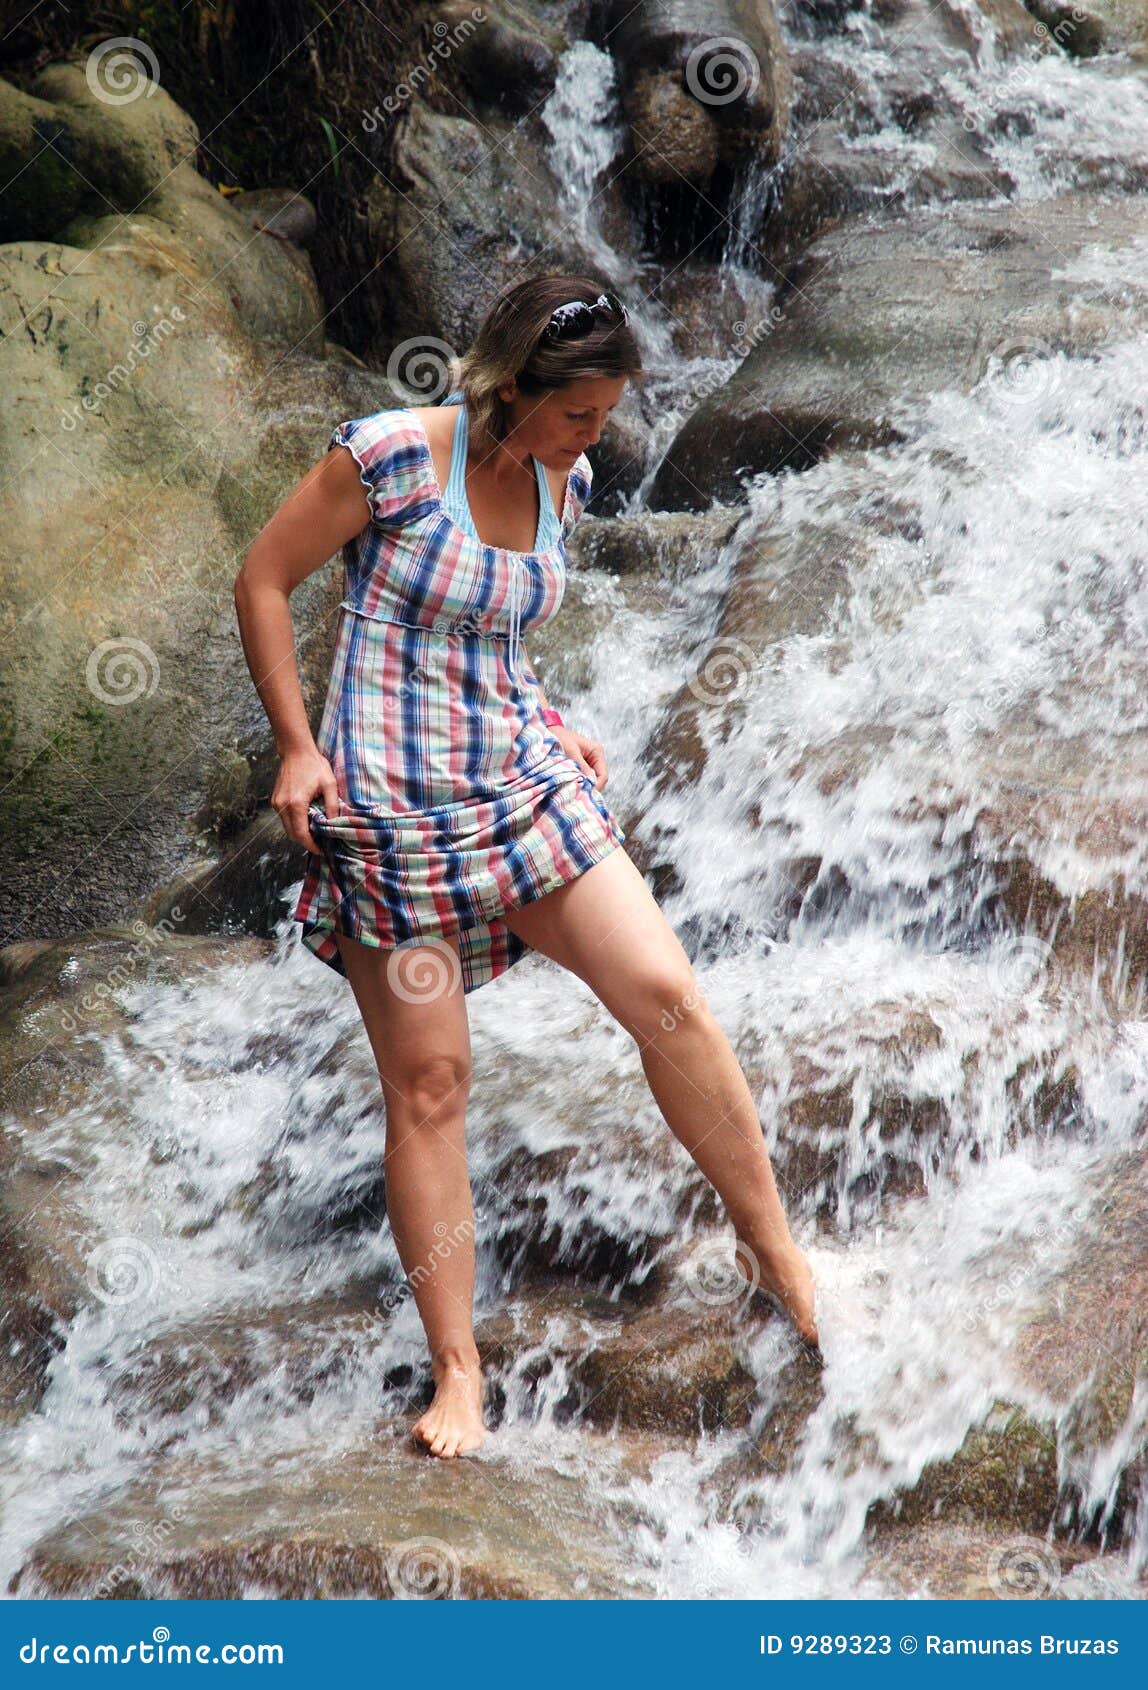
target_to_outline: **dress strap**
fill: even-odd
[[[443,504],[456,524],[479,541],[466,493],[466,464],[468,433],[468,412],[460,390],[453,390],[444,403],[458,403],[461,413],[455,426],[447,483],[443,493]],[[517,557],[512,556],[510,562],[509,602],[511,623],[508,632],[507,667],[512,675],[516,674],[521,651],[521,622],[525,610],[528,585],[525,569]],[[539,529],[535,551],[549,549],[560,532],[558,521],[544,468],[539,461],[534,459],[540,502]]]
[[[448,477],[448,486],[465,500],[465,470],[468,424],[468,418],[466,406],[462,405],[458,408],[460,413],[453,433],[452,453]]]
[[[451,458],[446,487],[443,493],[443,503],[454,522],[473,538],[478,539],[467,499],[465,482],[468,428],[468,414],[464,403],[454,429]]]
[[[542,464],[535,458],[536,475],[539,491],[540,508],[538,541],[537,550],[549,549],[556,541],[560,532],[559,520],[555,509],[547,475]]]

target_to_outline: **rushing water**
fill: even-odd
[[[831,1168],[790,1209],[819,1281],[824,1390],[788,1473],[741,1471],[731,1494],[719,1482],[784,1391],[793,1346],[774,1323],[751,1345],[756,1424],[667,1449],[637,1478],[612,1442],[569,1420],[562,1362],[541,1375],[529,1344],[501,1371],[502,1419],[480,1459],[506,1483],[549,1471],[572,1479],[619,1523],[618,1589],[633,1594],[724,1597],[880,1594],[889,1588],[861,1549],[867,1509],[955,1450],[1001,1399],[1043,1410],[1009,1363],[1012,1340],[1087,1228],[1102,1173],[1136,1140],[1148,1081],[1148,1019],[1126,980],[1088,981],[992,921],[994,872],[970,844],[975,816],[989,810],[1052,885],[1075,893],[1119,870],[1142,896],[1148,880],[1144,830],[1102,857],[1078,843],[1071,805],[1038,814],[1015,794],[1048,788],[1098,807],[1138,804],[1146,717],[1148,505],[1145,440],[1148,347],[1133,335],[1084,358],[1048,353],[1019,394],[1014,371],[991,370],[972,394],[941,390],[905,412],[906,443],[759,480],[732,541],[681,581],[587,584],[613,611],[598,648],[596,686],[571,709],[609,740],[612,801],[658,838],[677,875],[665,912],[690,944],[705,991],[753,1078],[770,1151],[784,1152],[786,1109],[810,1067],[852,1099],[827,1140]],[[36,1127],[35,1153],[79,1172],[101,1292],[70,1329],[41,1407],[5,1437],[2,1584],[61,1520],[102,1506],[143,1470],[161,1490],[172,1451],[225,1473],[355,1455],[383,1413],[410,1417],[407,1385],[425,1350],[413,1303],[397,1297],[387,1318],[351,1289],[400,1283],[388,1230],[369,1219],[383,1136],[377,1081],[350,991],[297,948],[284,925],[273,959],[226,966],[176,987],[133,987],[126,1032],[88,1034],[104,1076],[90,1104]],[[532,1158],[529,1197],[559,1234],[565,1260],[591,1235],[629,1251],[631,1290],[652,1262],[679,1260],[681,1203],[698,1178],[656,1113],[631,1046],[579,982],[533,956],[470,1004],[476,1075],[469,1130],[479,1235],[478,1318],[495,1313],[512,1291],[524,1191],[505,1172],[515,1154]],[[1100,156],[1134,167],[1148,144],[1145,78],[1120,57],[1010,65],[984,43],[979,66],[953,52],[943,67],[948,94],[970,106],[1023,112],[985,142],[1027,203],[1094,176]],[[790,568],[820,547],[833,555],[838,578],[815,631],[781,632],[765,660],[746,667],[736,721],[717,712],[705,769],[685,791],[668,782],[653,731],[712,652],[721,597],[764,536],[798,536]],[[620,144],[607,55],[583,46],[570,55],[546,116],[555,160],[597,261],[635,279],[581,205],[610,169]],[[880,115],[894,52],[876,21],[858,13],[823,46],[866,82]],[[916,1179],[904,1196],[884,1188],[869,1104],[892,1089],[927,1109],[894,1147]],[[641,324],[657,366],[653,393],[670,406],[716,366],[676,355],[665,318],[651,305]],[[1073,273],[1082,290],[1148,287],[1148,254],[1136,241],[1085,256]],[[1106,1522],[1118,1469],[1148,1410],[1139,1396],[1130,1421],[1079,1477],[1085,1507]],[[243,1325],[251,1376],[236,1389],[213,1390],[221,1333]],[[796,921],[778,923],[793,859],[819,860],[819,887]],[[1041,1124],[1035,1089],[1072,1070],[1076,1103],[1066,1118]],[[858,143],[921,167],[901,132],[881,123]],[[315,1332],[302,1378],[284,1338],[314,1302]],[[193,1382],[186,1401],[148,1407],[156,1369]],[[1147,1505],[1122,1562],[1129,1577],[1148,1565]],[[914,1016],[936,1036],[902,1036]],[[652,432],[648,473],[666,445]],[[1089,1589],[1083,1568],[1060,1590]]]

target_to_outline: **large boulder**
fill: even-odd
[[[1069,193],[1031,207],[960,205],[940,217],[925,210],[899,219],[854,220],[825,234],[811,246],[789,276],[779,318],[770,316],[747,329],[751,349],[726,386],[691,408],[665,456],[649,496],[653,508],[702,510],[714,499],[734,503],[755,474],[806,467],[833,451],[893,444],[909,437],[913,403],[944,387],[969,392],[995,359],[1005,363],[1096,347],[1116,333],[1135,334],[1148,314],[1148,291],[1142,286],[1083,293],[1072,263],[1089,246],[1121,249],[1148,233],[1148,201]]]
[[[765,162],[776,162],[787,126],[791,79],[784,41],[770,0],[616,0],[607,14],[607,39],[621,71],[624,109],[630,127],[635,181],[649,187],[684,179],[698,187],[706,186],[719,162],[730,166],[749,154]]]
[[[324,343],[321,298],[306,255],[295,242],[307,229],[280,201],[241,215],[195,171],[196,125],[152,82],[127,101],[110,101],[78,64],[44,70],[27,93],[0,87],[2,166],[22,187],[7,211],[8,244],[0,247],[0,324],[6,404],[0,422],[4,595],[9,652],[0,701],[7,726],[0,757],[8,797],[1,840],[7,868],[0,896],[0,939],[59,934],[139,913],[160,881],[214,858],[219,840],[241,828],[271,788],[276,760],[267,724],[241,654],[231,588],[245,552],[278,503],[324,450],[332,423],[394,402],[390,386]],[[342,572],[332,567],[307,581],[293,598],[304,698],[315,716],[325,687]],[[23,196],[21,165],[66,176]]]
[[[1091,57],[1098,52],[1125,53],[1137,64],[1148,62],[1148,7],[1143,0],[1090,0],[1083,6],[1064,0],[1026,0],[1028,10],[1040,21],[1066,52],[1079,57]]]

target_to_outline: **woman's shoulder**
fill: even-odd
[[[583,451],[569,469],[566,497],[566,506],[562,520],[562,539],[567,538],[582,515],[591,493],[593,470],[589,460]]]
[[[345,446],[356,460],[376,520],[385,522],[403,518],[411,505],[426,499],[429,482],[426,459],[426,441],[412,412],[399,408],[388,408],[343,421],[333,428],[328,447]]]
[[[593,468],[584,451],[578,456],[570,471],[570,479],[572,487],[575,483],[584,490],[587,498],[592,484]]]
[[[347,444],[352,440],[364,445],[376,447],[400,448],[413,442],[420,443],[422,436],[416,416],[409,409],[392,407],[345,420],[335,427],[332,439],[339,437],[339,443]]]

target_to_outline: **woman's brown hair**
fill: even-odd
[[[629,323],[613,324],[599,315],[590,331],[581,337],[557,341],[540,339],[554,309],[574,299],[592,304],[604,287],[583,275],[560,273],[534,278],[509,286],[498,295],[467,350],[453,362],[451,388],[461,388],[473,426],[498,441],[508,432],[505,408],[497,389],[513,377],[522,393],[530,394],[560,388],[570,381],[589,378],[638,375],[643,367],[637,342]]]

